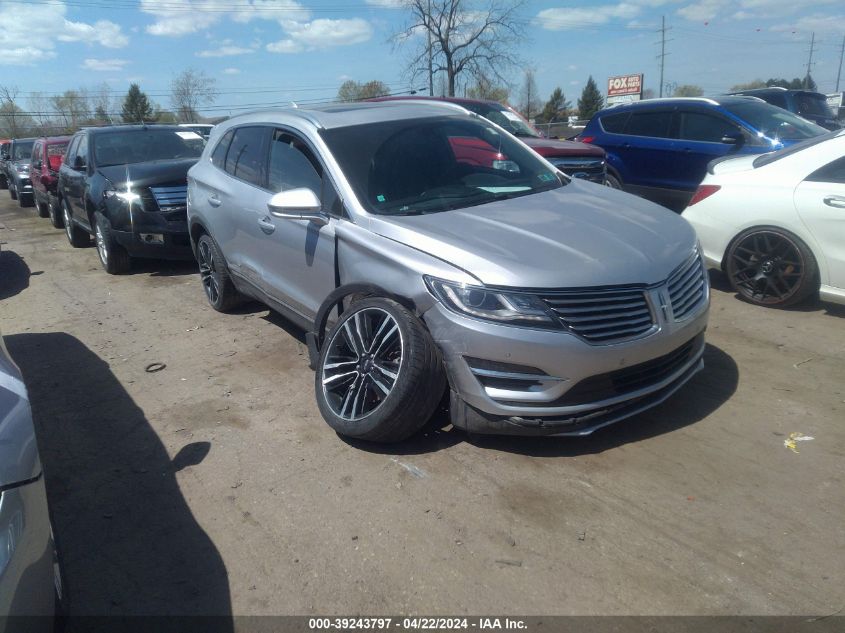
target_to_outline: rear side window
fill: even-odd
[[[672,116],[671,111],[658,112],[636,112],[632,113],[625,129],[625,133],[628,135],[662,138],[670,138],[670,123]]]
[[[267,130],[263,127],[242,127],[235,130],[225,161],[225,172],[256,186],[263,186],[262,157],[266,155],[263,149]]]
[[[719,143],[724,136],[735,134],[740,131],[737,127],[725,120],[709,114],[696,112],[682,112],[680,116],[680,124],[679,137],[683,140]]]
[[[612,114],[601,117],[600,122],[603,130],[610,133],[622,134],[630,113],[624,112],[622,113]]]
[[[211,159],[212,164],[221,169],[225,169],[225,160],[228,148],[229,148],[234,132],[233,130],[229,130],[224,135],[215,148],[212,154]]]
[[[845,184],[845,156],[832,162],[817,170],[805,180],[816,182],[830,183]]]
[[[787,99],[785,94],[774,93],[776,94],[769,94],[762,98],[767,102],[774,106],[779,107],[784,109],[788,109]]]

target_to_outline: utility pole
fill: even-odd
[[[810,76],[812,65],[812,59],[814,54],[815,48],[815,33],[813,32],[811,36],[811,41],[808,60],[807,65],[807,69],[804,81],[804,87],[809,89],[809,84],[808,80]]]
[[[843,40],[840,49],[840,57],[838,70],[837,75],[836,87],[835,92],[839,92],[840,86],[840,81],[843,61],[843,57],[845,57],[845,36],[843,36]]]
[[[665,21],[665,16],[662,16],[661,21],[661,27],[659,31],[661,34],[661,51],[658,56],[660,67],[660,74],[659,97],[663,97],[664,83],[664,76],[665,58],[668,54],[665,50],[667,41],[672,41],[666,39],[667,28]]]
[[[432,18],[431,9],[431,0],[428,0],[428,20],[429,26],[427,29],[428,47],[428,66],[429,88],[429,96],[434,96],[433,73],[432,37],[431,36],[431,22]]]

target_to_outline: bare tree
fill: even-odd
[[[27,99],[27,104],[30,112],[40,131],[40,134],[49,135],[55,122],[54,122],[51,110],[50,99],[40,92],[33,92]]]
[[[507,102],[510,92],[508,87],[494,84],[486,75],[482,74],[476,78],[476,82],[467,88],[466,94],[469,98],[496,101],[503,103]]]
[[[91,111],[89,106],[87,89],[82,88],[78,90],[67,90],[61,95],[56,95],[50,98],[51,104],[59,119],[60,123],[67,132],[75,132],[86,120],[90,118]]]
[[[538,95],[538,91],[536,82],[534,69],[527,68],[524,72],[523,84],[521,90],[519,108],[524,117],[529,120],[536,117],[541,110],[543,105]]]
[[[445,72],[448,96],[455,96],[457,81],[464,74],[476,76],[488,75],[506,83],[503,73],[518,64],[519,60],[515,51],[524,44],[524,22],[518,14],[528,0],[402,0],[411,16],[403,29],[394,35],[395,45],[414,47],[407,65],[413,79],[423,74],[428,75],[430,66],[432,73]],[[424,37],[417,37],[421,33]]]
[[[2,128],[7,136],[12,138],[16,138],[20,136],[22,120],[21,109],[16,102],[19,91],[18,86],[0,86],[0,117],[2,117]]]
[[[201,106],[212,104],[218,95],[215,79],[206,75],[203,71],[188,68],[174,78],[171,82],[171,105],[180,121],[191,123],[198,122],[200,117],[198,111]]]
[[[365,83],[357,82],[353,80],[347,80],[340,86],[337,96],[338,101],[348,102],[359,101],[376,97],[389,95],[390,91],[389,86],[378,80],[372,80]]]
[[[93,116],[97,123],[108,123],[113,121],[113,100],[111,87],[108,82],[103,82],[94,87],[91,99],[91,104],[93,108]]]

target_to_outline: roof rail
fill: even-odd
[[[699,102],[706,103],[713,105],[720,105],[717,101],[708,97],[664,97],[660,98],[650,99],[632,102],[623,105],[629,105],[641,103],[655,103],[685,101]]]

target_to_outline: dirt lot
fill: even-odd
[[[413,441],[391,447],[352,444],[335,435],[318,416],[302,333],[256,304],[229,316],[207,308],[194,266],[145,262],[127,276],[110,277],[101,270],[94,248],[73,250],[61,232],[0,192],[0,329],[30,388],[56,531],[63,551],[72,613],[371,614],[832,614],[845,606],[845,310],[814,305],[792,311],[763,310],[740,302],[716,275],[705,371],[662,407],[583,439],[470,439],[440,419]],[[791,452],[783,442],[793,431],[814,437]],[[159,361],[167,368],[150,374],[144,368]]]

